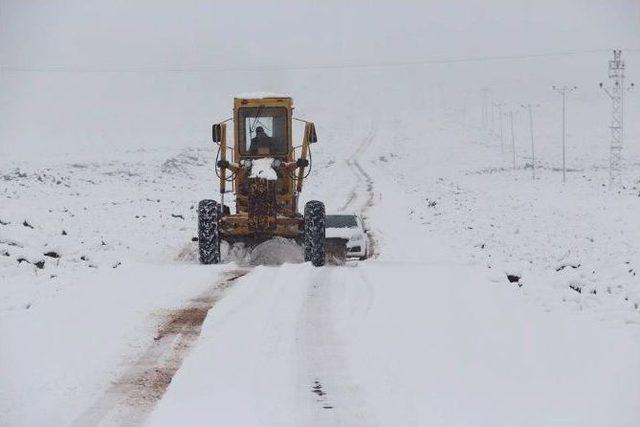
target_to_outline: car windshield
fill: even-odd
[[[357,223],[355,215],[326,215],[326,228],[353,228],[357,227]]]
[[[287,112],[286,108],[280,107],[244,107],[239,109],[238,134],[240,135],[239,142],[241,155],[254,156],[262,156],[287,155]]]

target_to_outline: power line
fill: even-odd
[[[65,66],[61,65],[35,66],[0,65],[0,70],[10,72],[76,72],[81,73],[156,72],[170,73],[179,72],[213,72],[268,71],[324,70],[341,69],[389,68],[461,63],[485,62],[536,59],[550,57],[558,57],[607,52],[611,49],[586,49],[584,50],[572,50],[532,54],[487,56],[416,60],[414,61],[345,63],[341,64],[301,64],[222,67],[210,64],[146,66],[101,67]],[[626,51],[640,51],[640,48],[631,48]]]

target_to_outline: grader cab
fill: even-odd
[[[200,201],[198,208],[198,234],[200,263],[215,264],[221,261],[220,243],[224,240],[230,244],[241,242],[252,246],[278,236],[295,240],[304,247],[305,261],[311,261],[314,266],[325,265],[325,207],[321,201],[310,201],[305,204],[303,215],[298,212],[298,198],[310,167],[310,144],[318,142],[314,123],[293,118],[293,100],[288,96],[261,95],[236,97],[234,101],[233,118],[212,126],[212,140],[219,146],[216,161],[216,173],[220,181],[220,202],[209,199]],[[304,124],[301,145],[295,148],[293,142],[294,120]],[[234,212],[225,203],[225,195],[231,191],[235,197]],[[233,127],[233,144],[227,145],[228,121]]]

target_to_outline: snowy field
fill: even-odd
[[[636,89],[625,94],[625,144],[620,181],[611,187],[608,171],[610,102],[597,83],[606,80],[609,50],[590,49],[597,39],[609,44],[638,35],[629,23],[640,11],[629,1],[623,25],[609,25],[613,15],[607,1],[579,8],[576,18],[538,22],[511,4],[473,4],[466,10],[431,7],[412,14],[392,4],[308,6],[267,7],[262,1],[239,27],[246,33],[238,51],[205,43],[229,39],[228,26],[209,23],[219,7],[191,5],[179,10],[160,4],[152,22],[140,22],[147,9],[125,14],[122,5],[95,9],[70,8],[58,27],[49,18],[58,15],[53,4],[31,8],[0,0],[0,60],[0,87],[0,426],[9,426],[543,426],[636,426],[640,424],[640,98]],[[299,201],[323,200],[329,213],[358,212],[364,219],[372,249],[370,259],[314,269],[291,242],[272,241],[252,252],[223,247],[223,264],[206,266],[197,263],[197,202],[219,197],[209,125],[231,116],[232,94],[255,90],[289,93],[294,99],[296,116],[316,122],[319,140],[313,147],[312,170]],[[567,100],[567,182],[562,183],[561,100],[551,85],[578,85]],[[640,49],[625,50],[629,80],[640,81]],[[286,59],[252,48],[258,38],[265,45],[288,46]],[[535,164],[532,160],[527,104],[534,104]],[[283,25],[290,33],[256,38],[257,29]],[[446,39],[451,51],[427,50],[424,43]],[[23,28],[43,28],[22,46]],[[481,120],[484,88],[491,117]],[[336,28],[311,28],[309,22],[331,21]],[[407,61],[423,48],[427,62]],[[560,16],[577,8],[558,4]],[[306,48],[304,52],[282,41],[287,38]],[[502,103],[502,121],[491,103]],[[513,141],[508,113],[514,116]],[[447,38],[452,27],[460,37]]]
[[[479,128],[457,122],[449,113],[433,111],[412,117],[371,119],[329,134],[315,148],[315,168],[304,197],[325,199],[329,210],[359,211],[366,217],[375,249],[374,258],[340,267],[286,264],[280,267],[229,264],[207,267],[195,264],[195,203],[214,191],[213,148],[207,145],[171,151],[147,149],[111,153],[110,157],[6,163],[2,168],[3,202],[0,212],[2,263],[2,415],[8,425],[122,424],[149,416],[148,425],[204,425],[216,420],[225,425],[391,425],[400,419],[407,425],[630,425],[640,418],[640,276],[636,276],[640,233],[638,181],[617,192],[607,189],[607,170],[582,163],[561,186],[560,172],[541,159],[534,182],[529,168],[509,169],[510,154],[499,157],[500,143]],[[160,386],[152,378],[139,390],[113,391],[149,351],[172,310],[188,304],[207,290],[225,295],[206,316],[202,330],[155,409],[145,402],[160,398],[143,388]],[[248,269],[228,290],[221,277],[237,269]],[[640,168],[630,161],[624,175],[631,178]],[[413,135],[429,135],[427,147]],[[513,284],[506,275],[519,276]]]

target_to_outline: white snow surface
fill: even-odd
[[[541,161],[535,182],[530,179],[530,169],[506,167],[508,156],[496,165],[494,139],[438,110],[398,118],[376,118],[346,125],[314,147],[314,168],[304,188],[304,200],[321,199],[334,211],[362,212],[372,237],[373,259],[313,269],[295,248],[269,241],[260,256],[247,263],[252,271],[223,292],[225,296],[212,307],[194,347],[185,357],[163,396],[145,421],[150,426],[188,425],[633,425],[640,419],[640,314],[637,272],[640,238],[637,183],[613,193],[600,185],[607,182],[607,171],[590,167],[587,161],[578,170],[569,172],[569,184],[558,185],[559,172]],[[196,265],[196,204],[200,198],[208,197],[214,182],[212,148],[114,152],[110,158],[2,164],[4,188],[1,212],[0,417],[5,425],[70,425],[83,419],[90,408],[101,407],[105,394],[152,343],[166,311],[183,306],[205,290],[218,285],[222,273],[237,268],[234,263],[211,267]],[[115,408],[106,414],[101,423],[112,426],[136,405]],[[285,265],[251,267],[252,264],[273,264],[271,254]],[[429,145],[412,138],[429,133]],[[507,281],[507,274],[520,276],[518,284]],[[638,170],[635,162],[628,166],[627,173]],[[54,249],[59,259],[43,255]]]
[[[312,269],[309,264],[256,269],[207,318],[198,347],[191,353],[148,422],[147,426],[208,425],[214,420],[223,425],[263,426],[326,425],[364,426],[377,425],[471,425],[494,426],[525,425],[630,425],[637,418],[638,374],[640,350],[636,331],[557,313],[547,313],[528,303],[509,286],[492,284],[480,270],[463,265],[392,263],[378,261],[356,267]]]
[[[260,178],[268,180],[273,181],[277,180],[277,172],[273,169],[272,164],[274,160],[273,158],[260,158],[252,160],[251,172],[250,177],[253,178]]]
[[[259,91],[255,92],[250,92],[238,94],[235,95],[235,98],[244,99],[252,99],[275,98],[289,98],[290,95],[276,93],[264,91]]]

